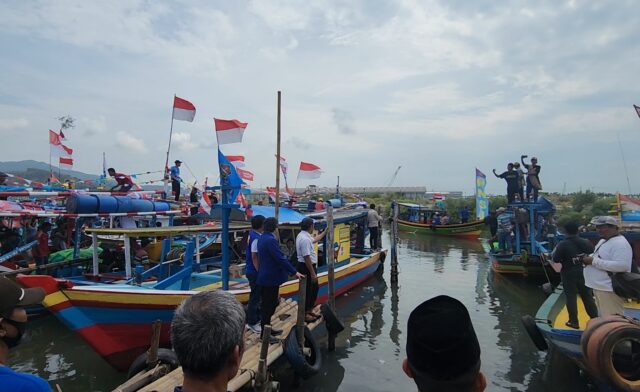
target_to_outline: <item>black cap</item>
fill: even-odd
[[[448,296],[441,295],[425,301],[411,312],[408,322],[407,343],[406,348],[408,360],[417,382],[428,383],[442,383],[463,381],[476,376],[480,366],[480,346],[467,309],[461,302]]]
[[[45,291],[40,287],[24,289],[11,280],[5,277],[0,277],[0,317],[10,318],[14,308],[18,307],[40,303],[44,299]]]
[[[181,163],[183,162],[179,160],[175,160],[174,163],[176,164]]]

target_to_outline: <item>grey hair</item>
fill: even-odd
[[[245,311],[239,301],[230,293],[220,290],[213,290],[199,293],[188,298],[177,308],[171,324],[171,341],[185,375],[206,381],[213,379],[226,365],[231,354],[237,345],[242,353],[244,346]]]

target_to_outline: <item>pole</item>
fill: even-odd
[[[165,180],[164,182],[165,194],[168,194],[168,185],[170,178],[167,178],[167,173],[168,165],[172,136],[172,132],[174,120],[175,106],[175,100],[176,96],[174,93],[174,104],[172,104],[172,113],[171,120],[170,133],[168,146],[166,155],[165,166],[163,170],[165,174],[164,173]]]
[[[298,300],[297,309],[296,334],[298,345],[302,351],[304,348],[304,339],[305,317],[306,291],[306,286],[307,284],[306,277],[300,277],[299,281]]]
[[[257,390],[260,391],[266,390],[265,386],[268,380],[268,366],[267,361],[268,351],[270,343],[271,329],[271,325],[265,325],[262,336],[260,353],[258,365],[258,371],[256,375],[256,382]]]
[[[229,225],[230,206],[227,192],[230,187],[228,179],[226,177],[221,179],[221,193],[222,233],[221,231],[222,239],[222,284],[223,290],[229,290],[229,247],[228,243]]]
[[[398,235],[397,237],[398,227],[397,223],[398,221],[398,204],[393,200],[392,205],[391,239],[391,283],[398,283],[398,264],[397,249],[397,245]]]
[[[333,313],[336,314],[335,301],[335,269],[334,237],[334,231],[333,208],[332,204],[328,204],[326,214],[327,226],[326,230],[327,230],[325,246],[325,253],[327,257],[328,294],[328,304]],[[328,351],[335,351],[335,342],[336,334],[330,332],[328,336]]]
[[[277,143],[276,176],[276,185],[275,208],[275,217],[277,221],[279,217],[280,191],[280,164],[281,150],[280,152],[281,144],[281,91],[277,91]]]

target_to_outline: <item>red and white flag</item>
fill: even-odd
[[[62,131],[61,129],[59,132],[59,134],[61,141],[67,141],[67,140],[63,132]]]
[[[237,168],[246,166],[245,165],[245,157],[241,155],[226,155],[227,160]]]
[[[50,151],[52,156],[72,156],[73,150],[62,144],[60,135],[54,131],[50,130],[49,133],[49,137]]]
[[[59,159],[59,167],[63,169],[67,169],[69,170],[73,168],[73,159],[70,157],[65,157],[61,156]]]
[[[315,179],[319,178],[323,172],[317,165],[310,163],[305,162],[301,162],[298,175],[298,178]]]
[[[251,172],[247,170],[239,169],[241,168],[236,167],[236,171],[241,179],[249,181],[253,181],[254,179],[254,174]]]
[[[217,140],[219,145],[226,144],[242,142],[243,134],[248,124],[235,119],[231,120],[227,120],[217,119],[214,118],[215,127]]]
[[[195,106],[190,102],[184,99],[174,96],[173,113],[173,119],[184,121],[193,122],[195,116],[196,110]]]

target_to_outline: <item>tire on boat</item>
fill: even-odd
[[[640,321],[617,315],[595,319],[589,322],[585,331],[582,336],[581,343],[585,364],[592,375],[595,377],[613,384],[616,388],[625,391],[640,391],[640,353],[638,349],[640,345]],[[623,342],[629,342],[629,346],[618,346]]]
[[[320,349],[311,332],[306,326],[304,329],[304,347],[310,349],[310,355],[306,356],[298,345],[297,336],[297,328],[293,327],[287,338],[284,347],[284,352],[286,357],[292,366],[295,372],[303,378],[306,379],[314,375],[319,372],[321,365],[321,356]]]
[[[326,328],[329,334],[336,335],[341,332],[345,329],[344,323],[340,320],[327,303],[323,303],[321,306],[321,312],[324,319]]]
[[[541,332],[537,326],[533,317],[529,315],[524,315],[521,319],[523,325],[527,333],[534,344],[538,350],[542,351],[546,351],[548,349],[548,345]]]
[[[179,367],[179,362],[177,356],[173,350],[164,348],[158,348],[157,356],[158,360],[156,363],[169,365],[171,371]],[[127,379],[131,378],[140,372],[147,370],[147,359],[148,353],[146,352],[136,358],[130,366],[128,370]]]

